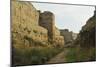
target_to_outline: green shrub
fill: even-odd
[[[84,62],[89,61],[95,61],[96,59],[96,52],[95,48],[91,48],[93,47],[89,48],[67,48],[68,52],[66,54],[66,61],[69,62],[73,62],[86,61]]]
[[[57,48],[53,48],[52,46],[52,48],[48,47],[42,47],[38,48],[40,47],[34,48],[27,48],[29,47],[22,49],[18,48],[20,49],[16,48],[15,47],[14,56],[14,64],[17,65],[22,65],[35,64],[43,64],[51,58],[61,51],[62,49]]]

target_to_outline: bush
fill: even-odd
[[[22,65],[35,64],[43,64],[51,58],[61,51],[63,49],[55,48],[51,47],[53,48],[50,47],[36,47],[38,48],[34,47],[36,48],[28,47],[23,49],[17,48],[15,48],[13,55],[14,53],[14,59],[13,57],[14,63],[14,65]]]
[[[66,52],[66,61],[69,62],[79,62],[84,61],[82,62],[91,61],[95,61],[96,59],[96,49],[92,47],[90,48],[67,48],[68,52],[67,54]]]

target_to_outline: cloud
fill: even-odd
[[[56,24],[55,25],[60,29],[65,29],[66,28],[70,30],[75,32],[79,32],[79,31],[81,28],[86,22],[93,14],[95,9],[95,7],[91,6],[80,6],[76,5],[78,6],[74,5],[65,5],[55,4],[41,3],[32,3],[36,8],[37,9],[43,11],[41,12],[46,11],[50,11],[54,13],[55,15],[55,22]]]

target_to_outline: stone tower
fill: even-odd
[[[50,42],[52,43],[54,38],[54,33],[55,35],[54,31],[55,33],[55,24],[54,19],[55,21],[54,14],[53,13],[48,11],[44,11],[43,13],[40,13],[39,25],[47,29],[48,31],[48,37]]]
[[[60,30],[62,36],[64,36],[64,38],[65,44],[66,44],[72,41],[73,40],[73,36],[71,35],[74,34],[67,29],[62,29],[64,30]]]

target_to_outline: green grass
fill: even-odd
[[[96,52],[95,54],[96,50],[97,49],[90,47],[92,48],[76,48],[72,47],[74,48],[69,48],[65,49],[68,50],[68,53],[66,53],[66,61],[69,62],[73,62],[86,61],[95,61],[96,59]]]
[[[63,49],[56,48],[52,48],[54,47],[50,48],[52,47],[42,47],[38,48],[26,48],[22,49],[18,48],[17,49],[15,48],[14,53],[14,57],[13,61],[14,59],[14,64],[17,65],[22,65],[35,64],[43,64],[51,58],[56,55],[58,54],[56,53],[58,53]]]

